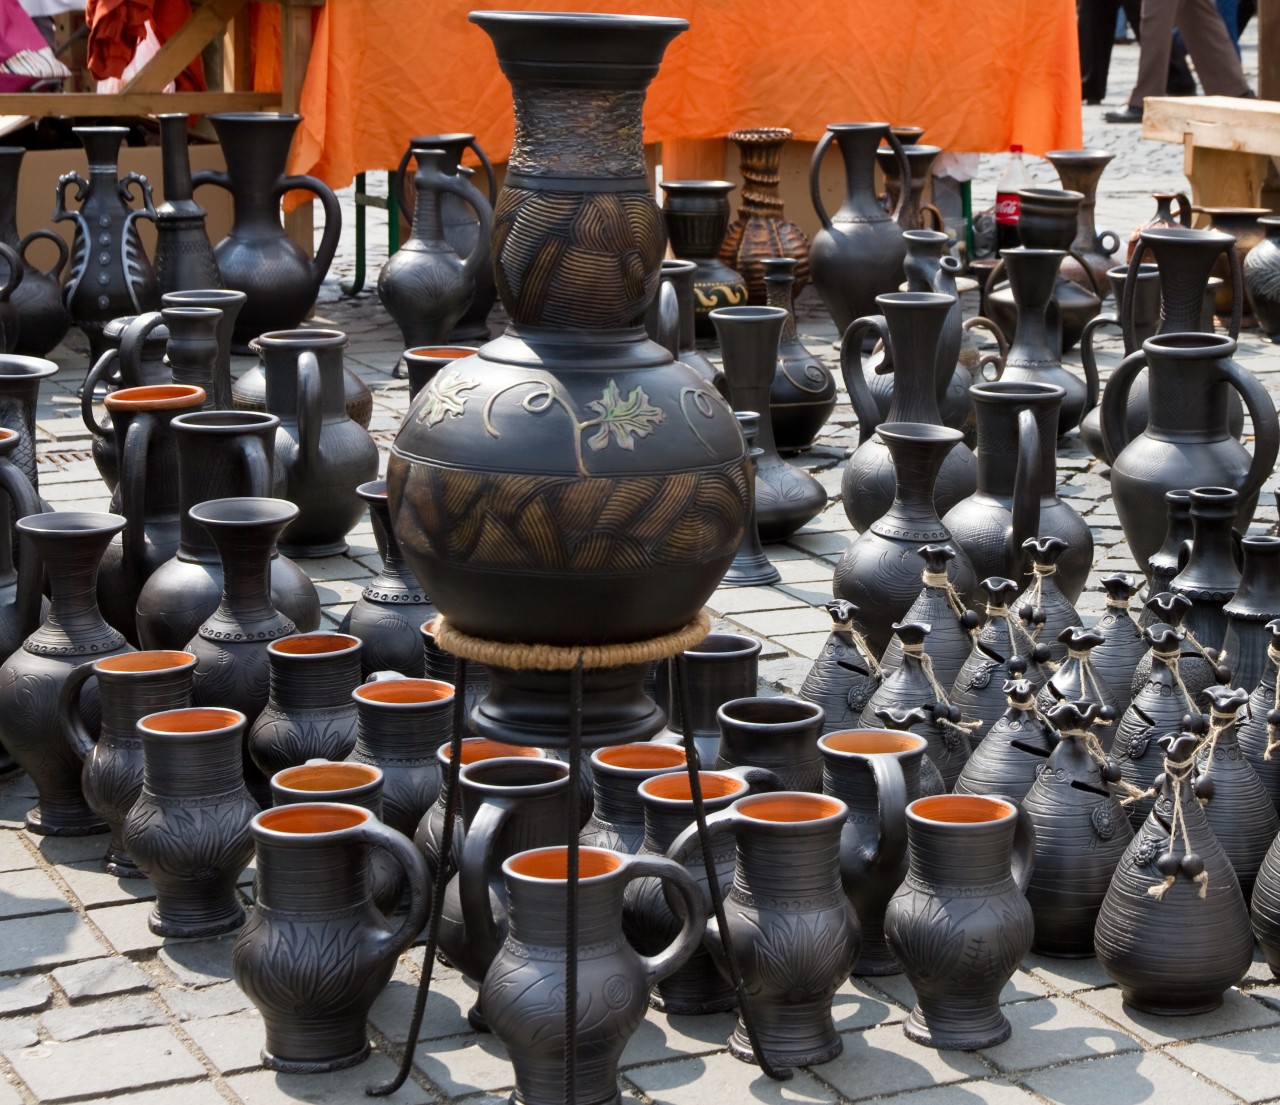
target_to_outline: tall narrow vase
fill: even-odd
[[[25,769],[37,788],[38,802],[26,813],[26,828],[41,835],[86,835],[100,832],[107,826],[85,801],[81,785],[81,765],[66,739],[59,711],[59,692],[79,663],[132,651],[122,635],[104,622],[96,602],[96,579],[100,560],[112,537],[123,529],[126,520],[116,515],[60,510],[22,518],[16,526],[28,539],[27,548],[45,564],[52,592],[49,611],[44,621],[0,667],[0,744]],[[88,722],[97,724],[96,691],[87,695],[83,703]]]
[[[1267,536],[1246,536],[1239,542],[1242,554],[1241,577],[1232,597],[1223,608],[1227,623],[1223,646],[1227,653],[1232,673],[1232,686],[1255,688],[1265,672],[1270,635],[1266,627],[1273,618],[1280,617],[1280,538]]]
[[[1136,249],[1130,262],[1120,314],[1127,348],[1139,348],[1136,330],[1137,288],[1135,277],[1148,250],[1153,256],[1160,272],[1161,301],[1159,334],[1204,331],[1203,315],[1206,289],[1219,259],[1225,254],[1232,272],[1235,292],[1228,329],[1232,338],[1239,334],[1243,307],[1243,281],[1233,236],[1219,231],[1160,226],[1142,230],[1139,234],[1140,248]]]
[[[1119,248],[1120,238],[1110,230],[1098,233],[1095,226],[1095,214],[1098,185],[1102,174],[1116,154],[1098,149],[1050,150],[1045,156],[1057,172],[1063,189],[1080,193],[1083,197],[1079,207],[1076,235],[1070,246],[1072,255],[1063,263],[1063,274],[1088,290],[1105,287],[1107,272],[1112,264],[1111,257]]]
[[[247,299],[243,292],[219,288],[196,288],[166,292],[161,298],[164,308],[191,307],[214,308],[220,312],[216,330],[218,352],[213,371],[213,381],[205,409],[218,410],[229,410],[233,408],[230,364],[232,337],[236,320]]]
[[[19,238],[17,226],[18,183],[21,163],[26,151],[24,147],[0,146],[0,242],[17,251],[23,259],[23,277],[9,298],[18,315],[18,336],[14,352],[20,355],[43,357],[59,344],[70,326],[71,319],[63,302],[60,280],[70,254],[62,238],[51,230],[39,229]],[[31,243],[42,239],[51,242],[57,251],[57,259],[47,272],[43,272],[26,258]]]
[[[767,258],[762,261],[768,306],[783,308],[787,313],[781,334],[777,367],[770,393],[770,408],[776,442],[782,452],[796,452],[810,447],[836,405],[836,384],[831,372],[804,347],[796,332],[793,304],[796,262],[791,258]]]
[[[189,116],[184,113],[163,113],[156,116],[160,130],[164,201],[154,210],[157,238],[154,263],[160,293],[198,289],[217,289],[223,285],[205,227],[206,210],[194,200],[187,136]]]

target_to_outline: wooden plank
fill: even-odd
[[[252,87],[253,74],[252,69],[252,22],[250,12],[243,8],[231,21],[224,44],[224,64],[223,75],[224,89],[247,89]]]
[[[1209,97],[1148,97],[1144,102],[1143,137],[1157,141],[1183,143],[1185,134],[1193,133],[1197,147],[1257,154],[1280,155],[1280,103],[1267,100],[1252,100],[1229,97],[1213,96]]]
[[[192,14],[140,71],[136,73],[122,88],[122,92],[158,92],[177,77],[205,46],[224,31],[228,22],[246,5],[247,0],[205,0]]]
[[[1258,33],[1259,96],[1266,100],[1280,101],[1280,0],[1260,0],[1258,15],[1259,24]]]
[[[728,146],[727,138],[707,139],[680,139],[662,143],[661,155],[664,180],[719,180],[725,178],[725,163]]]
[[[163,112],[183,112],[194,115],[220,111],[252,111],[279,108],[282,96],[277,92],[179,92],[173,93],[151,92],[110,94],[82,93],[0,93],[0,115],[23,115],[34,118],[56,116],[98,116],[119,117],[152,115]]]
[[[1196,144],[1192,135],[1188,135],[1184,147],[1184,169],[1190,183],[1193,202],[1205,207],[1257,207],[1259,200],[1271,160],[1269,156],[1208,148]],[[1206,219],[1198,216],[1197,223],[1208,224]]]

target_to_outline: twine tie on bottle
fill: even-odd
[[[924,650],[924,643],[920,642],[915,644],[903,644],[903,657],[912,656],[918,660],[938,703],[948,703],[949,699],[934,674],[931,658]],[[952,730],[966,738],[982,724],[980,720],[965,722],[953,722],[948,718],[935,718],[934,722],[943,728]]]
[[[935,588],[943,591],[950,607],[958,620],[963,619],[966,610],[960,597],[946,571],[933,571],[926,568],[922,573],[922,582],[925,587]],[[975,634],[976,630],[968,629],[964,631],[971,637]]]
[[[1093,673],[1089,657],[1090,650],[1069,649],[1066,658],[1075,660],[1079,663],[1082,684],[1086,689],[1094,702],[1100,707],[1105,706],[1106,702],[1101,692],[1101,684],[1097,676]],[[1094,724],[1106,725],[1111,723],[1100,720]]]
[[[869,662],[871,676],[878,681],[883,681],[883,670],[880,663],[862,633],[850,624],[840,627],[849,633],[854,645]]]
[[[1185,856],[1193,851],[1186,823],[1181,794],[1182,784],[1186,782],[1195,764],[1200,745],[1187,760],[1172,764],[1167,758],[1164,765],[1166,777],[1172,785],[1173,803],[1168,851],[1172,852],[1180,833]],[[1176,874],[1163,877],[1162,881],[1149,887],[1147,893],[1158,901],[1163,899],[1176,881]],[[1198,897],[1202,899],[1206,897],[1209,878],[1207,870],[1203,870],[1192,879],[1199,884]]]
[[[1175,686],[1182,696],[1189,712],[1195,715],[1200,713],[1199,708],[1181,678],[1179,662],[1181,654],[1181,648],[1170,651],[1163,651],[1152,648],[1152,658],[1157,658],[1164,662],[1169,669]]]
[[[1006,660],[1019,658],[1022,654],[1018,646],[1017,635],[1021,634],[1026,640],[1028,657],[1035,643],[1035,639],[1020,622],[1013,617],[1007,605],[988,603],[986,609],[988,623],[999,620],[1003,621],[1008,638],[1010,653]]]
[[[1130,598],[1119,598],[1107,596],[1105,600],[1105,605],[1110,608],[1121,609],[1127,612],[1131,610]]]

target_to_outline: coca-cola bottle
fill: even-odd
[[[995,212],[997,250],[1018,246],[1020,242],[1018,231],[1019,203],[1018,191],[1030,186],[1031,182],[1022,158],[1023,149],[1022,145],[1011,145],[1010,150],[1011,158],[997,185]]]

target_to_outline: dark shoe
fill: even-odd
[[[1104,120],[1109,123],[1118,124],[1140,124],[1143,119],[1143,110],[1138,107],[1128,106],[1120,111],[1111,111],[1104,113]]]
[[[1247,89],[1236,97],[1238,98],[1257,99],[1257,93],[1251,89]]]

